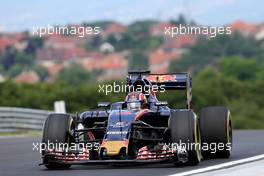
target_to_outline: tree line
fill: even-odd
[[[225,105],[229,107],[232,113],[233,123],[234,127],[239,129],[256,128],[263,128],[264,112],[264,65],[259,63],[253,59],[247,59],[240,56],[234,56],[230,57],[222,58],[217,67],[217,68],[208,67],[193,76],[193,105],[195,112],[199,113],[202,107],[214,105]],[[68,84],[63,82],[57,83],[22,84],[18,84],[11,81],[0,83],[0,106],[12,106],[52,110],[53,108],[53,102],[57,100],[66,100],[66,108],[68,112],[73,113],[97,108],[97,102],[104,101],[114,102],[119,101],[124,101],[125,97],[125,93],[113,93],[106,95],[98,90],[99,88],[98,84],[96,83],[76,85]],[[183,93],[176,91],[170,91],[172,92],[159,93],[157,97],[161,100],[167,100],[170,106],[176,108],[184,107],[185,101],[185,97]],[[110,85],[112,82],[108,82]]]

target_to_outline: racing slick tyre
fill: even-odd
[[[202,109],[199,120],[201,130],[202,148],[202,154],[204,158],[228,158],[231,156],[232,142],[232,132],[231,115],[229,109],[226,107],[207,107]]]
[[[169,120],[169,128],[171,139],[171,144],[175,145],[176,143],[177,147],[177,158],[176,156],[174,160],[175,160],[174,164],[177,165],[197,165],[200,163],[201,159],[201,152],[200,148],[201,140],[199,125],[197,117],[194,113],[193,111],[189,110],[172,110],[171,112],[171,116]],[[181,151],[184,150],[184,152],[179,153],[179,146],[181,147]],[[178,156],[181,155],[183,156]]]
[[[71,116],[67,114],[57,114],[53,113],[55,114],[50,114],[47,118],[44,124],[43,130],[42,143],[43,145],[47,146],[51,144],[54,146],[62,143],[64,144],[68,144],[72,141],[72,137],[70,135],[70,131],[73,127],[73,120]],[[54,162],[53,163],[53,159],[48,156],[45,155],[45,152],[42,147],[43,164],[49,169],[63,169],[68,168],[72,165],[68,164],[62,164]]]

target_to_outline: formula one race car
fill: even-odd
[[[188,73],[158,74],[152,74],[148,71],[134,71],[128,73],[126,87],[126,96],[125,101],[117,102],[111,104],[106,102],[98,103],[99,109],[87,111],[75,116],[53,113],[48,116],[43,127],[42,150],[42,164],[49,168],[67,168],[74,164],[101,164],[124,163],[142,163],[165,162],[171,162],[177,165],[196,165],[200,162],[202,158],[213,158],[217,157],[226,158],[230,157],[232,146],[232,131],[230,110],[226,107],[207,107],[202,109],[199,117],[192,111],[192,79]],[[156,92],[161,91],[166,92],[172,90],[186,90],[186,109],[171,109],[166,101],[157,101]]]

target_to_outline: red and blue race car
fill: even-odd
[[[60,114],[54,113],[49,115],[45,122],[43,130],[42,147],[42,164],[49,168],[67,168],[74,164],[98,164],[121,163],[136,163],[171,162],[175,164],[197,165],[203,158],[212,158],[219,157],[226,158],[230,157],[232,148],[232,130],[230,110],[226,107],[209,107],[203,108],[199,116],[194,113],[192,109],[192,79],[188,73],[156,74],[152,74],[148,71],[133,71],[128,73],[127,80],[127,87],[125,101],[116,102],[111,104],[106,102],[98,103],[99,109],[86,111],[79,115],[73,116],[66,114]],[[186,109],[171,109],[167,102],[158,100],[156,94],[159,91],[183,90],[186,94]]]

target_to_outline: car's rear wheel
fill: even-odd
[[[171,142],[175,147],[175,143],[178,149],[178,145],[179,146],[183,147],[184,146],[187,153],[187,161],[184,163],[178,161],[179,157],[178,155],[175,159],[175,164],[177,164],[196,165],[200,163],[201,159],[201,154],[200,147],[201,139],[199,125],[198,120],[196,116],[193,111],[189,110],[183,111],[176,110],[172,110],[170,119],[169,120],[169,129],[171,138]]]
[[[71,141],[72,141],[72,137],[70,135],[70,131],[73,127],[73,120],[71,116],[67,114],[50,114],[47,118],[44,125],[43,129],[43,133],[42,140],[43,145],[47,147],[48,145],[53,146],[63,144],[65,144],[69,146]],[[43,162],[45,166],[49,169],[55,169],[68,168],[72,165],[68,164],[62,164],[54,162],[54,160],[48,156],[45,155],[47,151],[43,150]]]
[[[204,158],[228,158],[231,156],[232,142],[232,130],[231,115],[229,109],[226,107],[207,107],[202,109],[199,120],[201,130],[202,148],[202,154]]]

